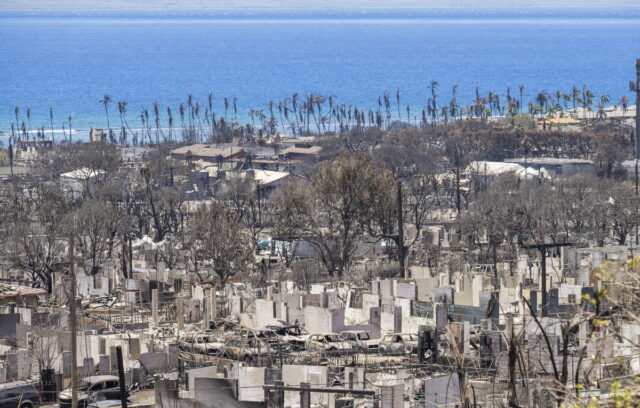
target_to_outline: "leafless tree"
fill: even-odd
[[[80,258],[89,264],[89,268],[85,268],[90,275],[94,275],[98,273],[102,264],[108,256],[120,228],[120,214],[108,203],[99,199],[88,199],[83,202],[76,212],[77,226],[77,230],[74,234],[76,242],[76,250],[79,252]]]
[[[9,257],[16,267],[28,273],[34,285],[46,288],[50,294],[52,290],[52,273],[63,262],[65,253],[66,221],[68,206],[66,202],[61,196],[54,193],[43,193],[37,201],[21,203],[13,209],[12,221],[8,227],[9,236],[6,241]]]
[[[140,188],[141,195],[144,199],[145,205],[141,207],[141,216],[149,219],[154,231],[154,242],[161,242],[167,233],[179,231],[182,225],[183,216],[181,207],[186,198],[186,187],[180,180],[187,175],[187,169],[181,164],[165,157],[162,151],[158,151],[151,156],[140,172],[140,182],[135,184]]]
[[[346,272],[352,260],[357,241],[364,236],[366,225],[372,223],[375,216],[386,225],[390,225],[388,212],[395,211],[394,200],[394,183],[389,174],[373,164],[369,155],[361,154],[344,154],[329,162],[322,163],[317,169],[311,183],[295,182],[283,186],[274,201],[274,211],[277,216],[275,226],[276,234],[300,238],[307,241],[315,250],[328,273],[339,278]]]
[[[234,211],[240,219],[251,232],[252,241],[255,248],[258,249],[258,237],[264,226],[263,216],[267,212],[266,205],[266,200],[264,188],[254,179],[236,174],[227,178],[220,188],[216,197]]]
[[[253,260],[253,253],[249,232],[238,218],[234,212],[217,201],[199,208],[193,217],[189,219],[185,235],[190,236],[192,244],[196,249],[197,259],[201,262],[206,262],[210,263],[214,271],[218,276],[223,286],[229,278],[239,272],[246,271],[251,268]]]

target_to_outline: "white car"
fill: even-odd
[[[306,343],[306,349],[312,351],[329,351],[352,350],[352,346],[349,341],[348,341],[339,335],[334,333],[319,333],[310,335]]]
[[[340,336],[351,342],[353,348],[364,351],[369,350],[376,350],[379,346],[381,339],[372,339],[370,334],[368,332],[361,330],[352,330],[348,331],[340,332]]]

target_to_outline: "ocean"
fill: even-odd
[[[411,105],[414,112],[421,110],[430,95],[429,84],[437,80],[437,103],[448,103],[453,85],[457,85],[459,102],[469,104],[477,92],[504,95],[509,86],[513,96],[519,96],[518,86],[524,86],[525,103],[541,91],[570,93],[572,86],[587,87],[598,96],[608,94],[612,105],[626,94],[632,99],[627,85],[635,76],[635,59],[640,57],[640,8],[556,9],[407,9],[151,11],[0,11],[0,128],[6,132],[15,121],[14,106],[20,107],[20,121],[27,120],[26,112],[29,107],[32,127],[49,127],[49,108],[53,108],[56,130],[71,116],[74,129],[106,126],[104,107],[99,102],[105,93],[111,95],[110,115],[112,126],[119,123],[116,101],[127,101],[128,121],[138,125],[141,109],[152,110],[152,103],[159,102],[163,122],[168,104],[175,112],[190,93],[206,107],[208,92],[215,95],[213,103],[219,117],[224,114],[223,97],[237,98],[238,118],[248,121],[248,109],[268,109],[269,102],[311,93],[335,96],[335,103],[375,108],[379,96],[388,91],[394,104],[396,90],[400,89],[401,105]]]

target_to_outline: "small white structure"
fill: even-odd
[[[95,186],[96,181],[106,173],[102,170],[95,170],[88,168],[81,168],[65,173],[60,175],[60,180],[62,191],[71,198],[77,198],[81,197],[86,193],[92,191]]]
[[[276,171],[255,169],[252,169],[241,172],[241,177],[248,179],[252,179],[256,181],[260,186],[267,188],[276,187],[284,181],[290,179],[290,173]]]
[[[547,179],[551,178],[545,167],[538,170],[532,167],[526,167],[518,163],[506,162],[480,161],[474,161],[469,164],[465,170],[465,173],[469,176],[476,176],[488,178],[490,182],[495,178],[501,175],[510,173],[522,179],[533,179],[542,178]]]
[[[506,159],[505,162],[509,164],[518,164],[534,171],[545,171],[552,177],[569,177],[577,174],[590,172],[593,168],[593,161],[581,159],[556,158],[542,157],[540,158],[522,158]]]

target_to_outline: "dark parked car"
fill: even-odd
[[[33,383],[25,382],[11,382],[0,385],[0,408],[31,408],[40,404],[41,398],[39,393]]]
[[[85,407],[89,404],[96,401],[120,399],[119,377],[110,375],[100,375],[98,376],[92,376],[83,378],[80,382],[78,392],[78,407]],[[60,393],[58,397],[59,406],[64,408],[71,407],[71,388],[67,388]]]

